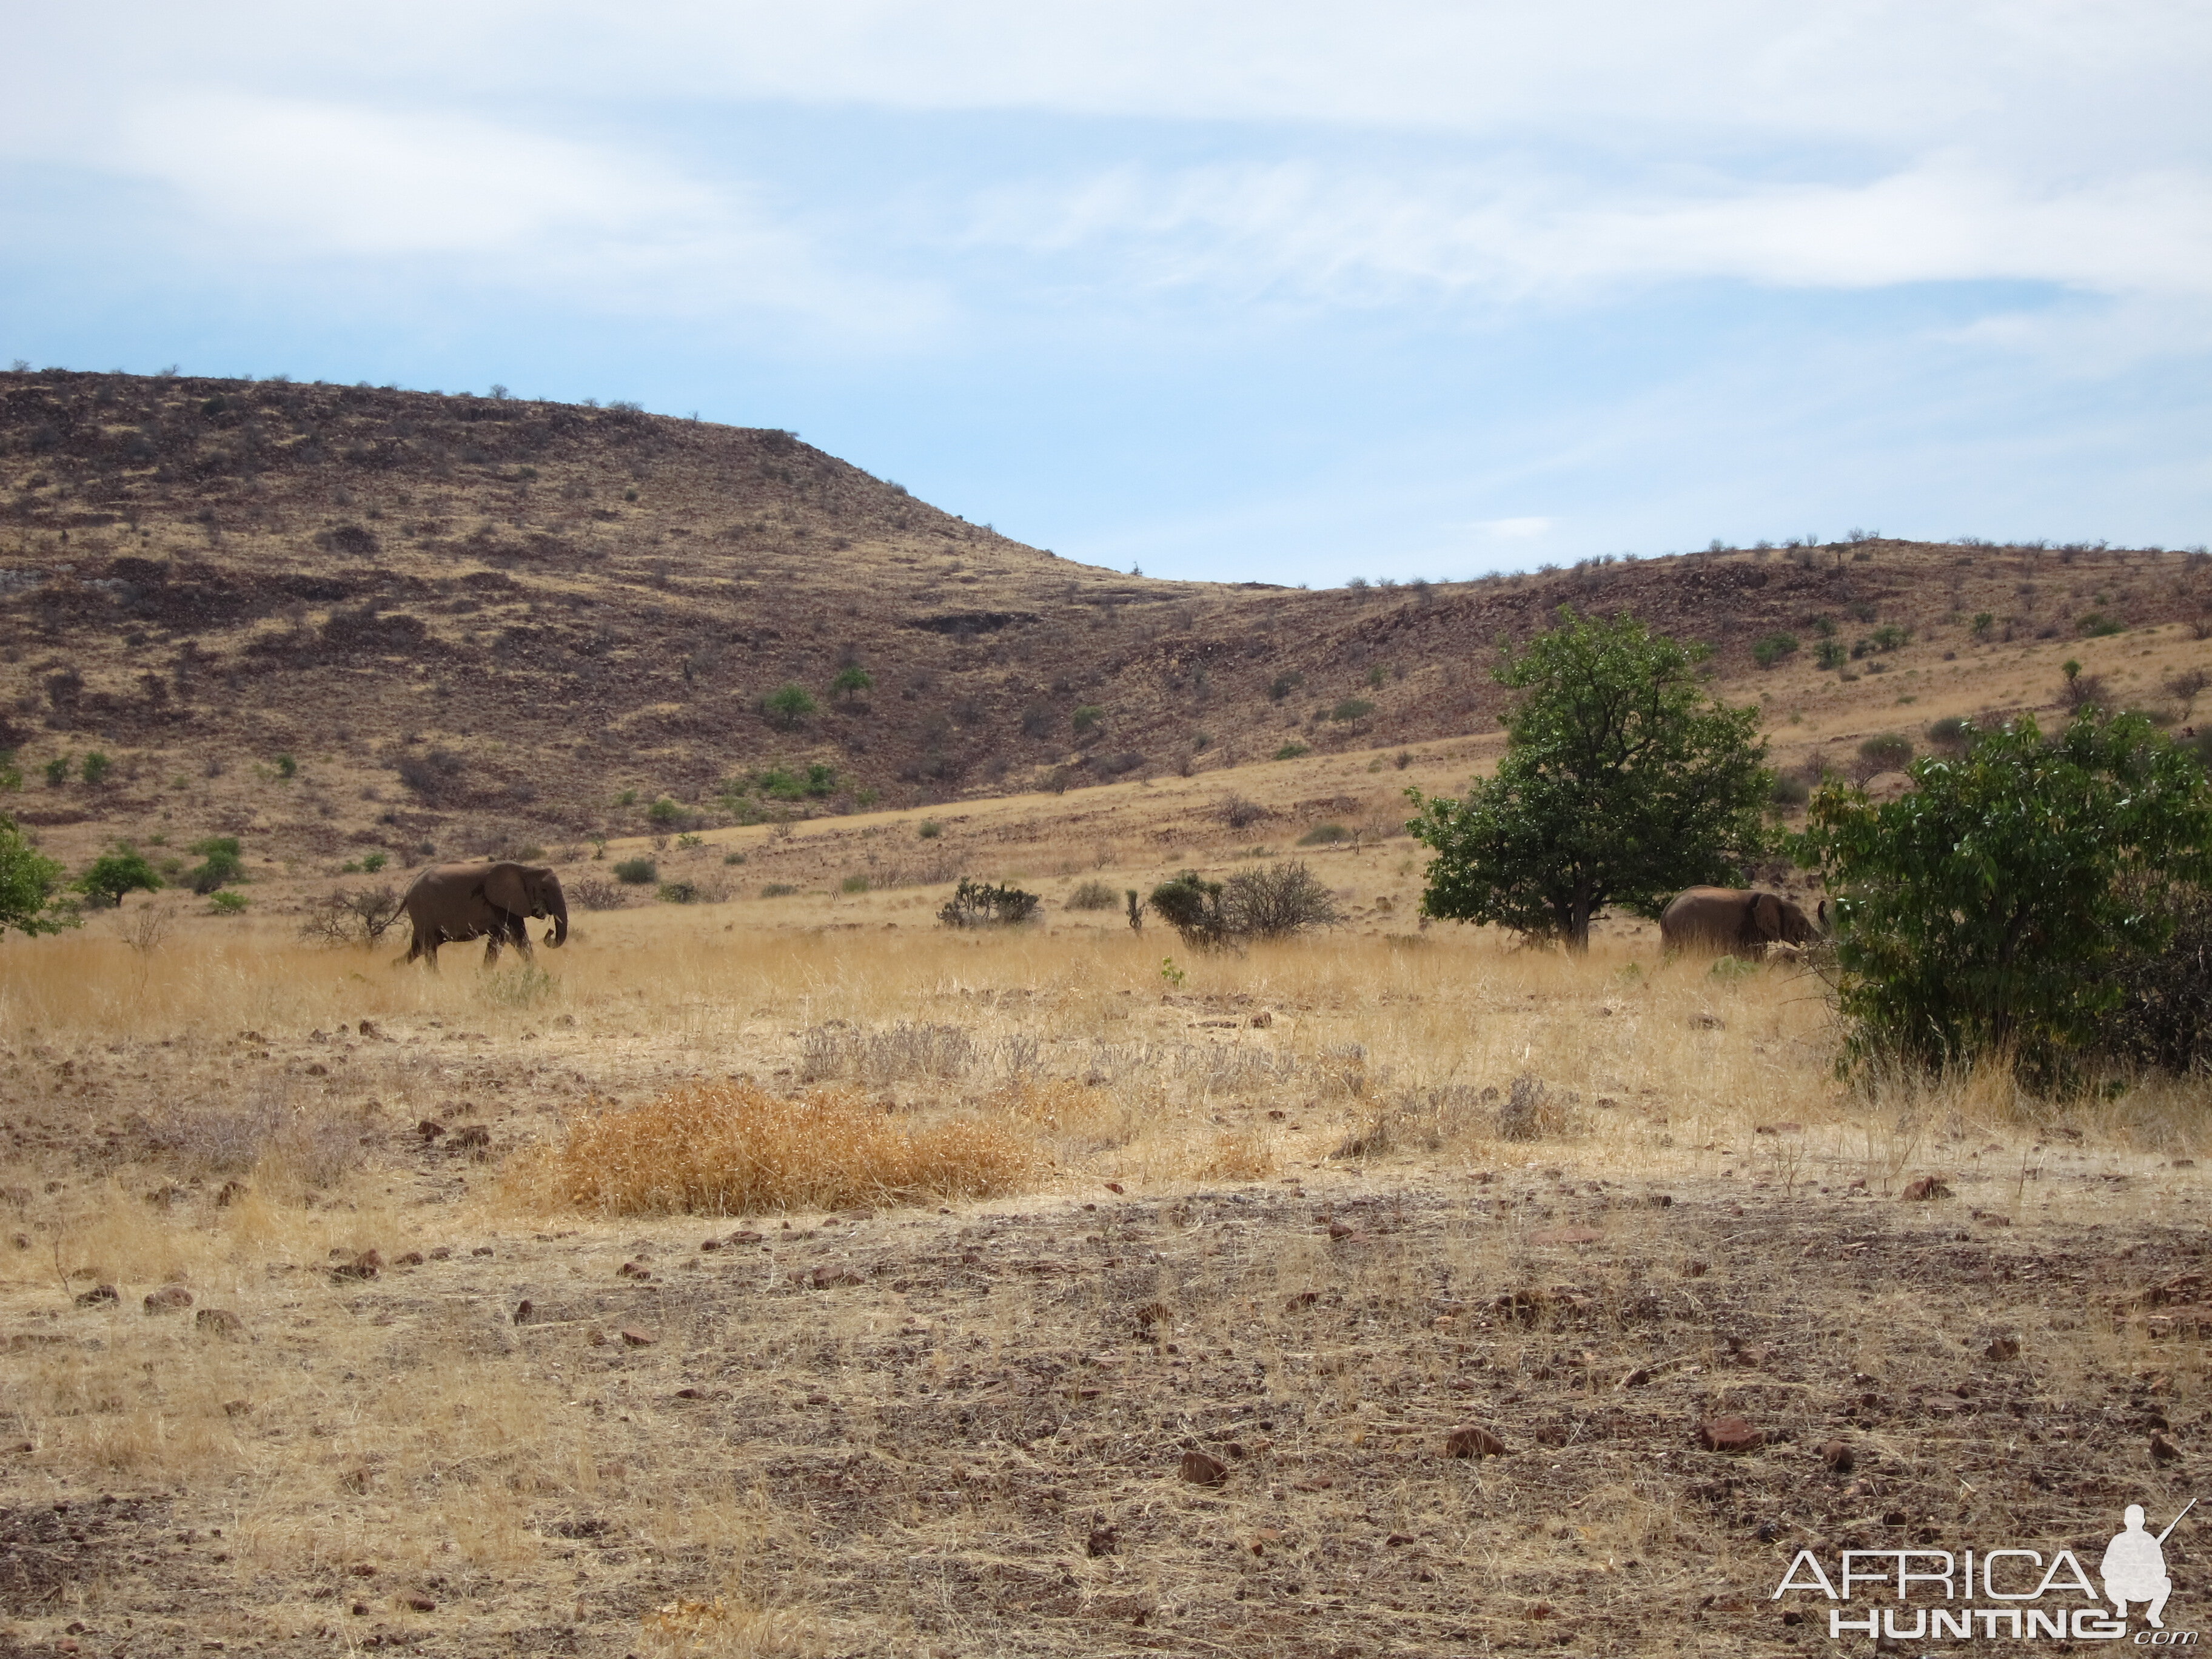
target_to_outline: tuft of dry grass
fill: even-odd
[[[568,1207],[610,1214],[691,1212],[728,1214],[805,1207],[833,1209],[894,1200],[981,1199],[1018,1190],[1041,1173],[1035,1142],[1009,1124],[963,1119],[923,1127],[889,1115],[858,1094],[826,1089],[781,1098],[755,1085],[739,1082],[677,1090],[642,1105],[575,1120],[541,1159],[524,1164],[519,1179],[541,1186],[551,1201]]]

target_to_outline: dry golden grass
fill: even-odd
[[[70,1571],[9,1595],[0,1624],[39,1642],[76,1623],[171,1646],[449,1639],[460,1650],[767,1654],[1116,1651],[1157,1635],[1195,1652],[1317,1655],[1378,1638],[1417,1651],[1525,1647],[1721,1654],[1773,1632],[1681,1607],[1771,1585],[1766,1519],[1843,1540],[1868,1512],[1938,1513],[1961,1532],[2086,1525],[2051,1492],[2022,1486],[1978,1416],[1929,1417],[1918,1403],[1965,1381],[2041,1434],[2039,1467],[2134,1470],[2140,1452],[2094,1438],[2111,1388],[2157,1399],[2180,1435],[2209,1398],[2203,1348],[2110,1311],[2202,1239],[2204,1086],[2151,1084],[2104,1102],[2036,1101],[1994,1071],[1933,1087],[1846,1088],[1817,978],[1661,960],[1648,930],[1618,927],[1576,960],[1456,929],[1358,931],[1211,957],[1055,909],[1043,927],[960,936],[908,922],[929,890],[586,915],[568,949],[488,973],[458,956],[441,976],[297,944],[278,923],[184,925],[149,953],[97,930],[0,951],[0,1509],[93,1520],[37,1542]],[[1686,1451],[1687,1423],[1725,1407],[1793,1437],[1750,1461]],[[1316,859],[1366,909],[1413,880],[1389,842]],[[246,1340],[220,1341],[139,1300],[167,1283],[240,1316]],[[1806,1476],[1803,1449],[1839,1431],[1862,1445],[1868,1492]],[[1472,1467],[1436,1455],[1440,1431],[1469,1419],[1497,1427],[1513,1455]],[[701,1254],[696,1210],[763,1214],[764,1243]],[[1231,1464],[1218,1492],[1173,1480],[1186,1442]],[[1504,1116],[1518,1077],[1542,1084],[1541,1107],[1518,1129]],[[1896,1202],[1921,1174],[1943,1176],[1955,1200]],[[2023,1345],[2013,1374],[1978,1358],[2000,1331]],[[371,1282],[329,1271],[374,1247],[387,1265]],[[102,1492],[142,1518],[98,1525]],[[471,1122],[489,1148],[444,1150]]]
[[[1019,1190],[1033,1179],[1040,1159],[1033,1145],[1003,1123],[968,1120],[924,1126],[900,1121],[860,1095],[822,1089],[784,1098],[752,1084],[725,1083],[678,1090],[643,1105],[584,1115],[570,1124],[540,1160],[519,1169],[516,1178],[526,1187],[540,1182],[554,1205],[609,1215],[687,1213],[720,1215],[988,1198]]]

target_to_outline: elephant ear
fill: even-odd
[[[1750,907],[1749,921],[1752,933],[1758,938],[1771,941],[1782,938],[1784,931],[1782,902],[1771,894],[1761,893],[1754,896]]]
[[[484,884],[484,896],[493,906],[517,915],[528,915],[532,905],[523,868],[513,863],[498,863],[491,867]]]

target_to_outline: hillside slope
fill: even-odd
[[[1493,731],[1504,696],[1488,674],[1496,643],[1539,629],[1559,605],[1638,611],[1658,628],[1713,645],[1717,682],[1792,714],[1891,697],[1907,678],[1949,676],[1973,705],[2045,701],[2051,690],[1996,685],[2006,656],[2066,647],[2106,625],[2141,630],[2212,611],[2212,574],[2201,554],[1867,542],[1629,562],[1464,583],[1309,591],[1149,580],[1062,559],[945,514],[781,431],[739,429],[606,409],[356,387],[46,372],[0,374],[0,737],[32,777],[9,810],[75,845],[174,823],[183,833],[252,833],[288,860],[325,860],[375,846],[404,858],[640,831],[664,795],[700,823],[896,805],[1250,763],[1295,744],[1321,755]],[[1824,675],[1813,659],[1823,627],[1840,643],[1910,635]],[[787,684],[806,690],[817,708],[780,720],[763,700]],[[1781,634],[1800,647],[1762,669],[1753,647]],[[97,784],[82,780],[82,757],[97,749],[117,763]],[[872,683],[840,696],[831,682],[854,665]]]

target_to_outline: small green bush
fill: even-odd
[[[1272,758],[1277,761],[1287,761],[1301,757],[1311,752],[1308,745],[1294,741],[1283,744],[1273,754]]]
[[[762,711],[775,726],[782,730],[793,730],[805,719],[817,712],[818,705],[811,694],[795,683],[787,683],[769,694],[761,702]]]
[[[693,849],[703,847],[706,843],[703,836],[695,833],[679,834],[676,841],[677,847],[680,849]]]
[[[635,788],[628,788],[619,793],[615,799],[615,805],[621,807],[626,807],[633,805],[636,803],[638,793]]]
[[[1972,620],[1971,633],[1977,639],[1985,638],[1991,631],[1996,620],[1992,613],[1985,611],[1976,613]]]
[[[1302,673],[1286,672],[1277,676],[1269,683],[1268,694],[1271,701],[1279,702],[1304,684],[1304,678]]]
[[[1816,649],[1816,661],[1818,667],[1824,671],[1840,668],[1847,659],[1846,650],[1838,640],[1826,638],[1820,641]]]
[[[247,896],[232,890],[216,890],[210,896],[210,914],[222,916],[234,916],[244,913],[250,902]]]
[[[746,862],[745,855],[737,852],[730,852],[724,854],[722,861],[725,866],[740,866]]]
[[[126,842],[95,860],[71,886],[96,904],[110,908],[118,906],[125,894],[134,890],[157,891],[165,884],[149,862]]]
[[[1348,838],[1348,832],[1340,825],[1330,822],[1314,826],[1298,837],[1297,844],[1302,846],[1329,845],[1342,842]]]
[[[994,925],[1016,925],[1031,921],[1039,905],[1039,896],[1006,884],[993,885],[962,878],[953,896],[937,915],[941,924],[961,928]]]
[[[210,837],[191,843],[189,850],[204,861],[185,877],[185,882],[197,895],[210,895],[231,884],[247,879],[238,839],[234,837]]]
[[[1964,717],[1955,715],[1942,718],[1930,723],[1925,729],[1924,734],[1930,744],[1939,749],[1955,753],[1966,746],[1972,736],[1972,724]]]
[[[841,882],[841,892],[850,895],[865,894],[870,890],[871,885],[870,878],[866,875],[854,874],[844,878]]]
[[[831,683],[831,690],[840,696],[848,697],[872,689],[874,680],[868,672],[856,665],[849,665],[840,671]]]
[[[1793,808],[1804,806],[1810,799],[1810,787],[1802,778],[1786,775],[1778,775],[1769,793],[1770,803],[1778,808]]]
[[[631,885],[645,885],[655,883],[658,878],[657,864],[653,859],[641,856],[617,861],[611,866],[611,872],[619,882]]]
[[[1094,879],[1084,882],[1075,888],[1066,901],[1066,908],[1076,911],[1092,912],[1115,908],[1121,901],[1115,890],[1106,884]]]
[[[646,815],[649,822],[658,826],[668,826],[678,823],[684,816],[682,808],[670,798],[665,795],[655,799],[647,808]]]
[[[771,899],[791,896],[800,890],[795,885],[779,883],[771,883],[763,885],[760,891],[760,896],[764,899]]]
[[[679,880],[659,884],[656,896],[661,902],[674,904],[689,904],[697,902],[700,896],[697,887],[690,882]]]
[[[1800,647],[1800,641],[1796,635],[1784,632],[1776,632],[1765,635],[1754,641],[1752,650],[1755,662],[1763,669],[1771,667],[1784,657],[1795,653]]]
[[[942,825],[936,821],[926,819],[919,825],[916,832],[918,838],[925,840],[939,838],[942,834]]]
[[[113,762],[103,751],[94,750],[88,753],[82,763],[80,775],[87,785],[95,787],[102,785],[113,770]]]
[[[1874,773],[1899,770],[1911,763],[1914,750],[1912,742],[1901,733],[1879,733],[1864,740],[1858,748],[1859,759]]]
[[[359,863],[362,872],[373,873],[381,871],[388,863],[388,855],[380,850],[365,854]]]
[[[42,769],[46,781],[50,787],[60,788],[67,782],[73,767],[72,758],[66,757],[58,757],[46,762]]]
[[[1105,709],[1100,705],[1085,705],[1075,708],[1072,717],[1073,732],[1079,736],[1085,735],[1097,730],[1102,726],[1105,714]]]
[[[1363,719],[1374,712],[1376,705],[1367,700],[1353,697],[1341,699],[1330,711],[1329,717],[1334,721],[1344,722]]]
[[[2124,624],[2104,611],[2092,611],[2079,619],[2078,627],[2082,635],[2091,637],[2107,637],[2120,635],[2126,631]]]
[[[280,777],[289,780],[295,776],[298,769],[295,758],[289,754],[279,754],[275,758],[275,766]]]
[[[1896,650],[1910,641],[1911,635],[1911,629],[1892,623],[1883,625],[1875,629],[1870,636],[1871,643],[1875,650],[1885,653]]]

